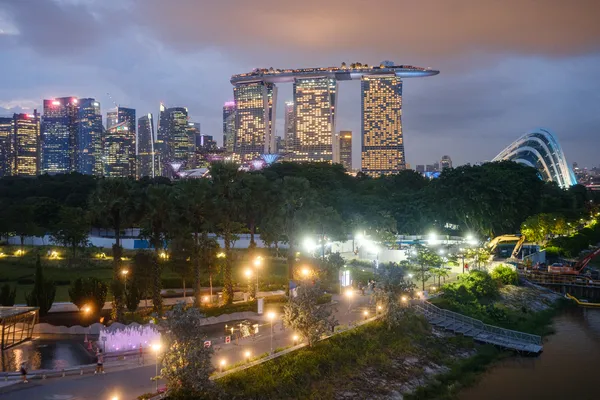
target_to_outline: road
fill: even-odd
[[[119,370],[112,370],[107,365],[107,373],[103,375],[89,375],[48,379],[44,381],[34,380],[27,384],[18,383],[14,385],[0,388],[0,400],[111,400],[115,397],[120,400],[131,400],[142,394],[154,391],[155,383],[149,379],[155,375],[155,364],[150,364],[145,366]],[[223,340],[225,329],[225,324],[213,325],[205,332],[208,337],[212,339],[215,350],[213,358],[213,363],[217,368],[223,359],[229,365],[246,360],[246,351],[250,351],[253,356],[269,352],[271,348],[285,347],[293,344],[293,332],[288,329],[283,331],[280,318],[274,324],[272,339],[270,332],[270,323],[260,322],[259,333],[256,337],[244,339],[225,344]],[[369,309],[373,312],[374,307],[369,307],[369,296],[362,296],[357,293],[350,299],[337,295],[333,297],[337,302],[334,306],[337,310],[334,314],[340,325],[347,325],[364,317],[363,311]]]

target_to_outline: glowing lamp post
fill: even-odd
[[[258,298],[258,293],[259,289],[258,284],[258,270],[262,265],[262,260],[263,260],[261,256],[259,256],[254,260],[254,264],[256,271],[255,276],[256,274],[256,298]]]
[[[245,355],[246,362],[250,362],[251,353],[250,351],[246,351],[244,355]]]
[[[223,372],[226,365],[226,360],[224,359],[222,359],[219,364],[220,366],[220,372]]]
[[[367,320],[369,315],[369,311],[368,310],[364,310],[363,315],[364,315],[364,319]]]
[[[267,313],[267,317],[270,321],[271,325],[271,331],[270,348],[271,350],[270,352],[272,355],[273,351],[273,322],[276,316],[274,312],[273,313],[272,311]]]
[[[158,378],[159,380],[158,373],[158,355],[161,348],[161,344],[160,343],[156,343],[151,345],[152,349],[155,353],[156,357],[155,372],[155,380],[156,384],[155,387],[157,393],[158,391]]]
[[[352,305],[353,292],[352,289],[348,289],[345,293],[345,294],[349,301],[348,305],[348,309],[347,313],[349,313],[351,309]]]
[[[293,343],[295,347],[298,343],[299,338],[298,335],[294,335],[293,338]]]

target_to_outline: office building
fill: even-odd
[[[295,131],[296,129],[296,122],[294,105],[294,101],[288,101],[285,103],[284,126],[284,137],[283,150],[288,153],[293,153],[297,144]]]
[[[253,83],[234,85],[234,98],[236,107],[235,128],[236,133],[234,147],[235,156],[242,161],[250,161],[257,158],[262,154],[268,154],[274,152],[275,142],[275,125],[274,121],[277,91],[276,87],[273,83],[257,82]]]
[[[415,170],[417,172],[423,174],[425,173],[425,165],[416,165]]]
[[[338,136],[338,140],[339,161],[344,167],[348,171],[352,170],[352,131],[340,131]]]
[[[138,118],[137,138],[136,143],[136,156],[137,166],[136,170],[138,178],[146,177],[150,177],[154,178],[157,174],[157,165],[155,157],[155,151],[154,144],[155,141],[153,117],[151,113]]]
[[[402,81],[398,76],[394,75],[386,76],[363,76],[361,80],[362,100],[361,170],[365,174],[376,177],[382,175],[393,174],[405,169],[405,161],[401,119],[402,115]]]
[[[451,156],[445,155],[443,156],[442,157],[440,163],[441,170],[447,169],[451,169],[452,167],[452,161],[450,157]]]
[[[14,164],[13,175],[22,176],[35,176],[39,174],[40,166],[40,117],[36,109],[33,114],[13,114],[14,140]]]
[[[332,162],[334,155],[335,112],[337,96],[337,81],[333,78],[319,77],[317,78],[299,78],[294,80],[294,101],[295,133],[297,144],[293,158],[298,161],[321,161]]]
[[[79,99],[78,104],[76,126],[77,131],[75,143],[75,151],[74,155],[75,165],[75,171],[84,174],[99,176],[103,175],[102,154],[102,148],[103,132],[102,117],[100,103],[92,98]]]
[[[13,149],[14,145],[14,122],[13,118],[7,117],[6,118],[0,117],[0,178],[6,176],[11,176],[13,171],[14,159],[14,153]]]
[[[161,103],[156,147],[160,157],[160,162],[162,169],[162,176],[169,176],[173,174],[173,170],[169,165],[173,163],[186,163],[190,157],[194,150],[194,141],[190,137],[190,126],[188,123],[188,110],[184,107],[178,107],[168,108]],[[192,125],[192,129],[196,126]]]
[[[236,132],[235,125],[236,113],[236,109],[235,102],[231,101],[232,102],[226,102],[223,107],[223,146],[227,152],[231,153],[234,151],[235,143],[235,136]]]
[[[74,97],[65,97],[43,101],[44,113],[41,124],[42,172],[50,174],[69,173],[75,170],[75,165],[76,143],[78,131],[77,125],[78,109],[78,99]]]
[[[106,131],[104,142],[104,175],[107,177],[136,177],[136,152],[135,133],[130,128],[128,121],[121,121]]]
[[[106,125],[106,130],[107,130],[119,123],[118,122],[118,109],[112,109],[114,110],[110,110],[107,112]]]

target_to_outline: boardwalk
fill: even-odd
[[[426,301],[415,301],[413,304],[417,311],[421,312],[431,324],[441,328],[471,337],[480,342],[492,344],[509,349],[524,352],[537,354],[541,352],[543,348],[540,336],[519,332],[485,324],[481,321],[453,312],[447,310],[441,309]]]

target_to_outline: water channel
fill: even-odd
[[[583,400],[600,399],[600,389],[598,389],[600,361],[600,310],[579,308],[568,310],[554,319],[555,333],[545,338],[543,353],[537,357],[515,357],[504,360],[489,369],[475,386],[464,390],[459,396],[460,400],[498,400],[561,399],[570,399]]]

